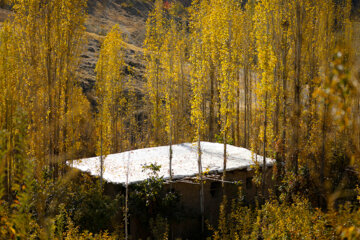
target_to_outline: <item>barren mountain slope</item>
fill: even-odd
[[[127,75],[131,74],[134,78],[136,82],[135,87],[138,93],[142,94],[144,80],[143,79],[144,68],[143,57],[143,51],[142,47],[145,36],[145,24],[148,13],[152,6],[151,1],[145,0],[89,0],[88,5],[88,18],[86,22],[87,36],[87,45],[82,56],[82,62],[80,69],[81,83],[90,100],[93,100],[92,94],[96,76],[94,72],[100,49],[103,38],[115,24],[119,25],[123,33],[123,37],[127,44],[125,61],[126,63],[124,70]]]

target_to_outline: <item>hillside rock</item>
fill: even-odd
[[[143,43],[146,31],[145,24],[148,14],[152,7],[152,2],[145,0],[89,0],[88,5],[88,18],[85,25],[86,29],[87,45],[84,50],[80,67],[80,77],[81,84],[90,101],[94,102],[94,86],[96,78],[95,69],[102,41],[106,35],[116,23],[119,25],[126,43],[126,48],[124,73],[129,77],[131,75],[134,81],[135,88],[138,94],[143,95],[144,73],[145,68],[143,58]]]

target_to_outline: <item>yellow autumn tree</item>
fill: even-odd
[[[229,138],[230,131],[233,126],[236,112],[235,110],[237,99],[237,91],[239,83],[238,74],[239,69],[238,50],[240,46],[239,42],[235,41],[236,33],[234,33],[234,28],[237,24],[237,13],[241,11],[239,6],[233,1],[222,0],[220,1],[216,1],[212,4],[214,12],[212,16],[216,22],[216,29],[215,36],[218,42],[219,56],[218,76],[219,82],[218,87],[220,103],[220,116],[221,134],[223,139],[224,147],[223,158],[224,158],[222,179],[225,180],[226,174],[227,152],[226,148]]]
[[[266,166],[266,158],[272,150],[270,144],[274,141],[272,116],[274,111],[275,102],[274,95],[275,90],[274,85],[275,75],[274,77],[274,72],[277,60],[274,52],[274,48],[272,42],[272,32],[270,26],[272,22],[272,17],[276,6],[273,1],[269,0],[270,1],[262,1],[257,4],[255,8],[254,18],[255,26],[256,48],[258,60],[258,68],[260,79],[257,85],[256,91],[257,101],[261,118],[262,126],[261,125],[258,138],[262,143],[262,149],[263,159],[262,163],[263,167],[262,174],[262,193],[264,193]]]
[[[145,76],[147,80],[147,91],[150,104],[150,116],[152,125],[154,130],[153,139],[153,144],[157,145],[163,141],[164,136],[164,132],[161,127],[164,124],[162,120],[164,117],[164,108],[163,104],[164,98],[164,81],[161,77],[161,49],[166,30],[164,19],[163,0],[156,0],[154,8],[149,14],[146,24],[146,37],[144,41],[144,54],[146,61],[146,71]]]
[[[99,59],[95,70],[97,74],[96,89],[98,100],[98,112],[96,118],[96,124],[98,141],[96,147],[96,153],[100,158],[100,185],[102,185],[103,170],[103,162],[105,157],[113,150],[117,150],[118,136],[118,131],[121,131],[122,123],[120,117],[121,115],[120,108],[124,103],[124,98],[122,94],[124,83],[123,84],[122,70],[124,63],[123,43],[120,29],[118,25],[115,25],[107,35],[105,38],[101,48]],[[120,125],[120,129],[116,128]]]
[[[29,156],[35,158],[40,168],[45,164],[49,165],[54,177],[59,173],[59,167],[67,157],[65,153],[70,146],[78,146],[79,136],[75,137],[76,125],[75,116],[82,118],[78,110],[86,107],[87,102],[75,81],[82,48],[84,28],[86,2],[82,0],[76,1],[50,1],[46,2],[35,0],[30,1],[13,1],[14,18],[10,20],[14,26],[14,33],[19,47],[17,53],[22,61],[18,62],[16,74],[20,80],[22,89],[21,102],[29,118]],[[80,93],[75,111],[75,104],[71,104],[73,92]],[[74,132],[72,145],[65,145],[67,137]],[[67,119],[68,114],[72,116],[72,120]]]
[[[204,230],[204,189],[201,154],[202,156],[201,147],[201,140],[203,136],[206,124],[205,119],[206,117],[204,109],[207,77],[207,64],[209,54],[207,46],[207,42],[202,40],[207,39],[206,31],[204,27],[206,21],[205,17],[209,6],[206,1],[194,1],[190,9],[190,40],[191,44],[189,61],[191,65],[190,76],[190,81],[192,90],[191,109],[191,120],[194,130],[194,140],[197,141],[198,163],[198,172],[200,180],[200,207],[202,219],[202,233]]]
[[[25,136],[19,136],[19,124],[21,123],[20,114],[25,114],[20,105],[21,93],[19,78],[17,78],[16,69],[19,59],[16,50],[18,46],[15,40],[14,27],[11,23],[6,22],[2,28],[0,34],[0,114],[0,154],[1,158],[0,165],[0,175],[5,177],[0,180],[0,184],[4,184],[5,188],[5,196],[8,201],[12,201],[12,193],[16,176],[22,174],[21,170],[23,165],[16,156],[22,154],[16,148],[17,139]]]
[[[28,180],[29,176],[34,176],[39,189],[45,189],[49,180],[54,180],[64,172],[62,167],[67,159],[72,157],[69,153],[79,147],[80,138],[79,129],[80,121],[85,119],[83,112],[89,110],[89,106],[77,81],[77,70],[83,45],[84,24],[86,13],[86,2],[81,0],[71,1],[32,1],[12,1],[13,15],[3,25],[0,44],[1,57],[0,64],[1,105],[0,110],[0,132],[4,132],[6,137],[2,139],[6,145],[6,154],[5,161],[0,163],[2,171],[2,164],[5,163],[7,168],[6,183],[8,192],[19,201],[24,191],[23,184]],[[39,191],[37,197],[32,200],[37,216],[37,224],[41,227],[49,226],[46,220],[46,192]],[[30,231],[27,224],[20,227],[23,231]],[[24,215],[30,212],[22,205],[20,208],[24,207]],[[22,199],[24,203],[29,203],[28,199]],[[28,218],[19,221],[29,222]],[[18,219],[22,216],[19,209]],[[69,137],[73,141],[68,141]]]

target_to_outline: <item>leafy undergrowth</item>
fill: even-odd
[[[227,212],[224,207],[227,203],[226,198],[223,202],[220,208],[220,214],[218,227],[214,228],[210,227],[214,234],[207,239],[360,239],[360,208],[349,203],[341,206],[336,210],[330,210],[325,212],[317,208],[313,208],[307,199],[299,197],[295,197],[292,203],[285,202],[281,202],[277,200],[270,200],[260,207],[251,208],[240,203],[232,202],[231,207],[231,211]]]

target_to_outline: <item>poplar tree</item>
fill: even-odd
[[[220,112],[221,133],[223,138],[224,146],[223,159],[224,157],[222,179],[225,180],[226,174],[227,153],[226,149],[229,135],[230,129],[233,124],[233,120],[235,116],[236,90],[238,87],[239,81],[237,75],[238,70],[237,52],[239,48],[234,44],[239,43],[233,39],[233,26],[237,24],[237,23],[233,21],[238,19],[234,16],[240,10],[236,3],[230,0],[220,1],[216,1],[212,4],[214,13],[213,20],[217,30],[214,35],[218,38],[219,60],[219,64],[218,68],[219,74],[219,83],[218,87],[220,102]]]
[[[194,135],[197,142],[198,162],[198,172],[200,180],[200,204],[202,232],[204,232],[204,188],[202,167],[201,154],[201,140],[202,134],[205,128],[205,117],[203,109],[204,100],[206,78],[205,57],[206,55],[204,51],[205,49],[204,42],[201,40],[204,33],[201,25],[205,23],[205,15],[207,9],[203,6],[206,4],[204,0],[200,2],[194,1],[190,11],[190,29],[191,37],[190,56],[189,60],[191,64],[190,77],[190,81],[192,89],[191,110],[191,122],[194,127]]]
[[[336,103],[340,92],[344,91],[341,105],[345,108],[350,103],[344,96],[351,93],[351,86],[347,86],[347,74],[344,69],[351,67],[352,61],[351,50],[351,30],[349,27],[351,1],[345,1],[341,3],[332,3],[330,4],[325,1],[320,1],[316,6],[318,21],[318,28],[319,34],[316,40],[318,65],[318,70],[315,88],[313,95],[314,101],[318,106],[318,114],[317,118],[318,124],[316,129],[318,133],[317,142],[318,149],[317,154],[318,161],[315,161],[314,168],[318,170],[313,174],[320,179],[318,183],[321,187],[322,194],[327,194],[329,191],[324,183],[328,180],[330,170],[329,167],[332,162],[335,146],[339,147],[346,148],[344,144],[347,140],[346,133],[343,128],[346,124],[336,121],[339,119],[345,119],[339,116],[346,116],[346,111],[340,110],[342,113],[338,112],[339,107]],[[335,84],[338,80],[336,76],[337,71],[343,72],[344,82]],[[334,69],[334,66],[338,59],[343,59],[342,65],[343,69]]]
[[[75,82],[77,68],[79,64],[80,54],[83,41],[86,2],[82,0],[72,1],[46,1],[33,0],[29,1],[14,1],[13,9],[15,13],[12,22],[14,26],[16,37],[19,47],[17,53],[22,61],[18,62],[16,74],[20,80],[23,94],[20,102],[27,113],[29,120],[29,156],[35,158],[40,169],[45,165],[49,166],[55,177],[58,173],[58,162],[67,158],[64,154],[68,149],[64,145],[69,133],[74,132],[78,129],[76,125],[75,116],[80,117],[81,113],[73,112],[72,96],[75,92],[80,94],[78,98],[86,105],[85,98],[81,99],[82,94]],[[79,139],[73,136],[72,146],[77,146]],[[72,120],[65,119],[67,115],[72,115]],[[81,104],[77,109],[83,109]]]
[[[145,76],[147,80],[147,89],[150,106],[150,112],[151,122],[154,129],[153,140],[155,145],[160,144],[162,141],[163,132],[161,126],[163,125],[164,111],[163,103],[164,99],[164,82],[161,76],[161,50],[166,30],[164,19],[163,0],[156,0],[154,10],[150,12],[146,24],[146,37],[144,41],[144,54],[146,61],[146,69]]]
[[[252,123],[252,108],[253,82],[252,77],[254,70],[254,63],[255,52],[254,25],[254,20],[253,16],[254,12],[254,5],[255,5],[253,1],[249,1],[245,8],[239,17],[239,19],[236,25],[238,34],[241,35],[235,39],[239,39],[240,43],[239,60],[242,67],[243,76],[244,106],[243,131],[243,147],[249,148],[250,144]],[[241,95],[240,92],[240,85],[237,94],[237,105],[236,109],[237,121],[236,125],[237,127],[237,144],[240,145],[240,104]]]
[[[177,44],[176,37],[177,31],[176,24],[172,18],[170,24],[170,28],[165,36],[164,41],[162,52],[161,66],[163,67],[164,71],[163,78],[166,84],[165,89],[165,107],[166,127],[166,131],[168,135],[169,151],[169,174],[170,182],[172,182],[172,153],[173,135],[174,129],[173,125],[174,120],[175,94],[174,88],[176,88],[177,82],[175,82],[176,74],[174,70],[174,66],[176,63],[175,54],[177,53],[174,51],[176,47],[174,46]]]
[[[8,201],[12,201],[12,194],[14,179],[19,173],[18,170],[22,169],[23,162],[18,162],[16,144],[19,132],[18,128],[19,122],[18,116],[22,106],[19,104],[21,97],[21,90],[19,80],[16,76],[16,67],[19,60],[16,51],[17,45],[15,40],[14,27],[11,23],[6,22],[2,28],[0,34],[0,113],[0,157],[1,155],[0,168],[3,172],[1,171],[0,175],[4,174],[5,175],[4,179],[1,179],[0,185],[4,184],[6,197]]]
[[[164,90],[165,112],[164,110],[166,128],[165,129],[168,136],[170,169],[170,180],[172,179],[171,172],[172,150],[172,144],[175,142],[179,142],[179,139],[185,140],[185,133],[188,129],[189,123],[187,116],[188,104],[186,103],[189,95],[184,91],[188,90],[188,80],[185,75],[185,56],[186,44],[184,40],[186,36],[182,22],[176,22],[175,17],[170,15],[171,18],[168,23],[169,27],[164,37],[164,42],[161,49],[162,55],[163,56],[160,61],[160,65],[162,70],[162,74],[161,76],[164,82]]]
[[[9,196],[15,196],[20,202],[15,220],[24,224],[24,226],[19,225],[19,236],[27,237],[26,233],[30,232],[26,223],[31,219],[30,214],[26,216],[30,203],[34,206],[40,227],[47,226],[46,215],[47,193],[39,190],[35,199],[31,199],[28,190],[24,190],[23,185],[31,189],[34,178],[39,189],[44,189],[50,177],[56,178],[62,172],[60,168],[66,159],[67,146],[69,135],[73,132],[71,144],[74,148],[79,146],[80,138],[78,134],[79,125],[75,126],[83,117],[82,110],[88,111],[87,102],[82,94],[82,90],[76,83],[77,69],[83,44],[83,38],[86,4],[84,0],[68,1],[43,1],[32,0],[28,1],[12,1],[14,15],[4,23],[1,34],[0,49],[1,53],[0,64],[0,92],[1,97],[0,110],[0,132],[6,134],[0,148],[6,147],[5,163],[7,164],[7,184]],[[78,95],[72,99],[72,94]],[[75,104],[71,99],[76,100]],[[67,119],[71,115],[71,120]]]
[[[126,149],[136,149],[142,146],[141,144],[143,144],[141,137],[140,139],[141,129],[139,125],[139,121],[136,114],[137,106],[138,102],[137,93],[134,86],[135,82],[131,76],[127,81],[126,86],[127,91],[128,89],[128,95],[126,101],[126,115],[125,120],[129,123],[128,127],[126,131],[127,136],[126,141],[127,142],[124,147]]]
[[[122,68],[124,64],[123,43],[119,26],[115,25],[107,35],[105,38],[100,51],[100,55],[95,70],[97,74],[96,89],[98,100],[98,112],[96,118],[97,133],[98,139],[96,147],[97,155],[100,156],[100,187],[102,187],[103,169],[103,163],[105,156],[112,152],[112,147],[117,141],[117,130],[115,126],[118,124],[119,112],[119,106],[123,105],[122,89],[123,91],[122,72]],[[117,146],[115,144],[115,151]]]
[[[258,101],[258,105],[262,114],[262,118],[263,124],[260,128],[260,132],[258,137],[262,142],[263,165],[262,174],[262,193],[264,198],[265,188],[266,158],[271,150],[268,144],[273,142],[273,132],[272,115],[274,111],[274,93],[275,91],[273,82],[275,81],[274,72],[277,59],[274,52],[274,48],[272,42],[272,34],[270,26],[272,22],[273,13],[276,6],[272,0],[259,2],[255,8],[254,20],[255,22],[255,30],[259,75],[261,76],[257,86],[256,92]]]

